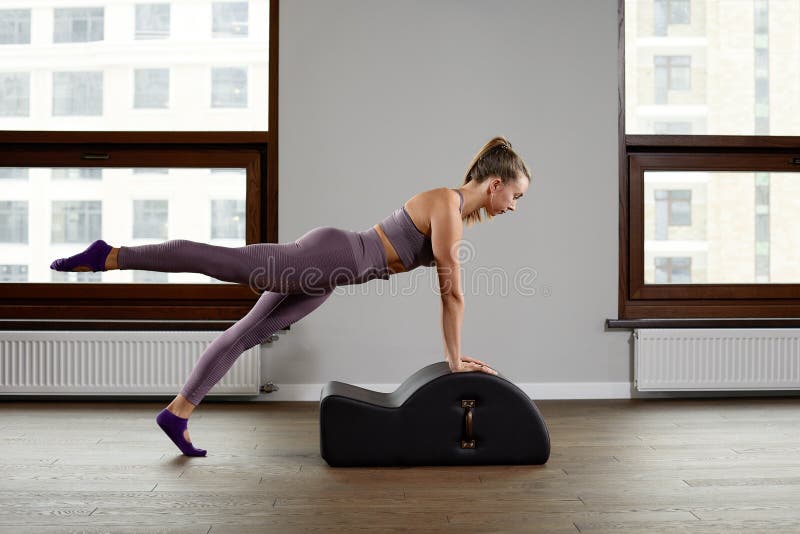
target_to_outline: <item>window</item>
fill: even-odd
[[[214,38],[225,37],[246,37],[248,34],[248,2],[214,2],[212,5],[212,33]]]
[[[667,36],[667,26],[677,24],[690,24],[690,0],[655,0],[653,17],[654,21],[655,35],[660,36]]]
[[[0,12],[0,44],[29,44],[31,32],[31,9],[2,9]]]
[[[655,70],[655,103],[660,104],[666,104],[668,99],[668,91],[681,91],[690,89],[690,56],[654,56]]]
[[[659,189],[655,191],[656,217],[663,222],[663,227],[672,226],[686,226],[691,225],[691,190],[667,190]]]
[[[73,283],[88,283],[101,282],[104,272],[72,272],[52,271],[50,277],[52,282]]]
[[[133,270],[133,281],[137,283],[169,283],[169,273],[141,270]]]
[[[211,202],[212,219],[211,224],[211,239],[241,239],[244,235],[244,202],[234,199],[213,199]]]
[[[670,0],[620,0],[620,58],[624,63],[620,125],[620,243],[619,320],[659,320],[659,324],[728,325],[727,319],[743,319],[745,325],[800,325],[800,231],[800,121],[800,85],[784,79],[784,61],[799,61],[797,4],[767,1],[703,3],[677,2]],[[690,18],[690,8],[697,6],[698,17]]]
[[[51,175],[53,179],[86,179],[97,180],[102,179],[102,168],[84,168],[74,167],[72,168],[53,168]]]
[[[88,244],[93,241],[102,238],[102,201],[78,201],[73,200],[69,201],[52,201],[51,243],[84,243]]]
[[[28,282],[28,265],[20,264],[8,264],[6,265],[0,265],[0,282]]]
[[[13,201],[0,201],[0,242],[5,243],[28,243],[28,201]]]
[[[54,13],[54,27],[53,42],[58,43],[70,43],[79,42],[102,41],[104,37],[104,7],[87,7],[85,8],[55,8]]]
[[[160,175],[169,174],[169,168],[133,168],[133,174],[150,175]]]
[[[655,257],[655,284],[684,283],[691,283],[691,257]]]
[[[167,108],[169,99],[169,69],[135,69],[135,94],[134,107],[139,109],[146,108]]]
[[[53,72],[53,116],[61,116],[102,115],[103,111],[103,72]]]
[[[668,122],[658,121],[654,123],[654,134],[661,134],[673,135],[682,134],[690,134],[692,125],[690,122],[680,121],[674,121]]]
[[[0,179],[16,179],[27,180],[29,175],[27,168],[13,167],[0,167]]]
[[[4,247],[3,265],[29,265],[27,280],[4,283],[0,312],[24,328],[37,328],[43,319],[56,328],[113,328],[113,324],[136,320],[135,328],[223,329],[247,314],[258,297],[257,288],[215,280],[197,272],[166,273],[120,270],[97,273],[51,271],[46,261],[75,254],[100,237],[114,246],[162,242],[165,237],[133,237],[155,235],[235,246],[278,241],[277,162],[277,53],[279,2],[267,0],[174,0],[94,0],[84,3],[17,0],[0,4],[0,44],[5,43],[7,61],[0,75],[27,74],[27,88],[16,77],[0,78],[0,151],[3,155],[0,170],[0,238],[21,241]],[[167,212],[157,206],[136,205],[135,200],[167,201]],[[212,200],[234,201],[213,215]],[[28,102],[26,115],[17,114],[24,108],[24,93]]]
[[[13,117],[28,116],[30,112],[29,93],[30,95],[30,75],[27,73],[0,73],[0,116],[7,117]]]
[[[152,238],[166,240],[168,235],[168,200],[134,200],[134,213],[133,238]]]
[[[170,33],[170,4],[137,4],[135,7],[135,39],[161,39],[168,38]]]
[[[247,107],[247,70],[244,68],[214,68],[212,71],[212,91],[211,106],[214,108],[240,108]]]

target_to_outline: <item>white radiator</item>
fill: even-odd
[[[714,390],[783,390],[800,389],[800,329],[777,329],[765,328],[743,329],[634,329],[634,386],[641,391]]]
[[[222,332],[210,331],[0,331],[0,394],[81,394],[113,394],[124,395],[177,394],[205,349]],[[260,371],[260,346],[256,345],[243,353],[224,377],[210,390],[209,394],[235,395],[240,394],[255,395],[259,393]]]

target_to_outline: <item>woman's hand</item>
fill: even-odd
[[[450,365],[451,372],[474,372],[476,371],[485,372],[489,374],[497,375],[498,373],[483,362],[477,359],[465,355],[461,355],[458,368],[452,368],[454,367],[452,363]]]

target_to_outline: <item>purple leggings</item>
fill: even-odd
[[[382,242],[374,228],[358,232],[331,227],[316,227],[294,241],[287,243],[259,243],[236,247],[225,247],[181,239],[140,246],[120,247],[118,258],[119,268],[171,272],[191,272],[200,273],[223,281],[246,284],[263,292],[249,312],[210,343],[195,366],[180,393],[196,406],[230,368],[244,351],[260,343],[275,332],[297,321],[321,305],[338,285],[361,284],[376,278],[389,279],[389,274]]]

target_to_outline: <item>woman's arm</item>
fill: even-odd
[[[464,307],[464,301],[460,283],[460,266],[458,258],[458,246],[462,237],[463,225],[459,210],[459,199],[446,190],[443,195],[433,202],[431,216],[431,232],[432,248],[436,263],[442,309],[441,318],[445,352],[445,358],[449,363],[451,370],[458,370],[461,366],[461,330]]]

